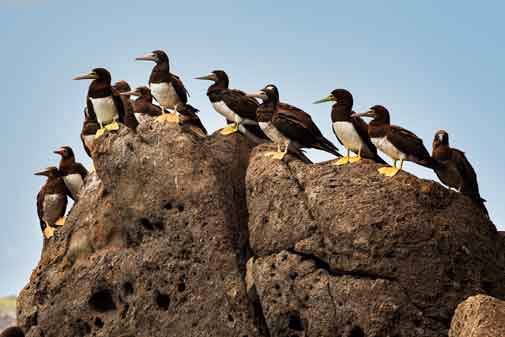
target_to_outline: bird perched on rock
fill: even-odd
[[[353,113],[353,96],[347,89],[335,89],[326,97],[313,103],[316,104],[326,102],[334,102],[331,113],[332,127],[334,133],[339,142],[346,148],[347,154],[336,162],[336,165],[343,165],[359,161],[363,158],[374,160],[376,162],[386,164],[384,160],[378,156],[377,149],[371,140],[368,134],[368,125],[363,119],[357,116],[351,117]],[[350,150],[358,155],[354,157],[350,157]]]
[[[54,227],[64,225],[64,217],[67,205],[67,195],[69,193],[63,180],[61,172],[55,166],[51,166],[42,171],[35,173],[35,175],[46,176],[47,180],[37,195],[37,211],[42,232],[46,238],[52,237],[54,233]]]
[[[276,144],[278,148],[277,152],[266,154],[276,159],[282,160],[290,148],[295,154],[302,148],[313,148],[328,152],[340,158],[341,155],[333,144],[323,136],[321,132],[311,118],[309,114],[298,108],[285,103],[280,103],[278,88],[274,84],[269,84],[256,93],[250,94],[247,96],[260,98],[263,102],[258,109],[258,117],[259,125],[267,136]],[[281,150],[281,146],[284,146],[284,150]]]
[[[89,79],[93,80],[89,87],[87,97],[87,113],[91,119],[93,119],[97,121],[100,127],[95,136],[99,137],[107,131],[118,130],[119,128],[118,122],[123,123],[125,111],[121,98],[116,94],[111,85],[111,76],[108,70],[101,68],[95,68],[88,74],[80,76],[74,78],[74,80],[80,80]]]
[[[401,127],[390,124],[390,115],[388,110],[384,107],[380,105],[375,105],[366,112],[352,115],[352,117],[368,117],[373,118],[368,127],[368,132],[372,142],[376,147],[394,160],[393,167],[382,167],[377,170],[383,175],[391,177],[396,175],[403,167],[403,161],[411,161],[415,163],[432,169],[436,167],[436,162],[430,155],[424,145],[422,140],[413,133]],[[400,165],[398,169],[396,166],[396,162],[400,159]]]
[[[91,117],[88,113],[87,108],[84,108],[84,119],[80,137],[84,148],[89,157],[92,157],[92,154],[94,147],[96,137],[96,133],[99,131],[100,127],[98,123],[95,118]]]
[[[229,88],[229,77],[223,70],[216,70],[208,75],[195,78],[201,80],[209,80],[215,82],[207,89],[207,95],[212,105],[217,112],[226,118],[231,124],[224,128],[219,132],[223,135],[228,135],[238,131],[245,132],[249,131],[259,138],[268,138],[261,132],[256,119],[256,110],[260,104],[253,98],[248,96],[242,91]]]
[[[176,111],[179,115],[179,124],[181,125],[188,126],[192,131],[201,136],[204,137],[207,135],[207,131],[204,126],[197,114],[200,111],[189,104],[177,104],[175,108]]]
[[[67,146],[63,146],[53,152],[61,156],[59,164],[59,170],[62,176],[64,182],[69,192],[70,197],[74,200],[78,200],[79,193],[84,183],[84,181],[88,173],[87,169],[80,163],[76,162],[74,153],[71,147]]]
[[[484,205],[485,199],[481,198],[478,185],[477,178],[475,171],[465,155],[463,151],[450,147],[449,142],[449,134],[444,130],[438,130],[435,134],[432,149],[432,157],[439,162],[435,172],[442,183],[470,197],[478,203],[487,214],[487,211]]]
[[[134,110],[133,109],[131,100],[129,95],[121,95],[132,90],[129,85],[125,80],[120,80],[113,85],[113,89],[115,90],[117,95],[120,95],[123,105],[125,111],[124,120],[124,124],[129,128],[135,131],[139,123],[138,122],[134,114]]]
[[[12,326],[4,330],[0,335],[0,337],[23,337],[25,336],[23,332],[20,328],[16,326]]]
[[[162,109],[158,106],[152,103],[153,96],[152,98],[151,92],[149,88],[145,86],[141,86],[132,91],[126,92],[121,93],[121,95],[130,96],[134,96],[139,97],[133,101],[133,108],[134,114],[138,122],[141,123],[153,117],[157,117],[162,115]]]
[[[176,104],[181,103],[186,104],[188,100],[188,92],[184,86],[180,78],[174,74],[170,72],[169,58],[165,52],[160,50],[157,50],[140,57],[137,57],[136,60],[152,61],[156,63],[150,75],[149,82],[149,87],[154,98],[162,108],[162,115],[157,118],[158,121],[178,122],[178,115],[174,112],[166,114],[164,109],[169,109],[174,110]]]

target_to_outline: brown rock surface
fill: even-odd
[[[255,257],[254,263],[248,263],[249,287],[258,294],[271,336],[446,336],[453,312],[458,303],[470,295],[483,292],[504,298],[505,294],[505,263],[494,226],[467,197],[448,190],[436,183],[419,179],[404,172],[393,178],[381,177],[376,171],[378,165],[366,161],[339,167],[326,163],[309,166],[298,161],[276,162],[262,155],[264,146],[255,148],[248,170],[247,180],[250,244]]]
[[[458,306],[452,321],[449,337],[492,337],[505,336],[505,302],[489,296],[481,295],[477,295],[468,298]]]

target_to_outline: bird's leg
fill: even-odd
[[[63,217],[65,216],[61,217],[56,221],[54,225],[56,226],[60,226],[60,227],[64,225],[65,223],[65,217]]]
[[[264,156],[268,157],[272,157],[282,152],[281,149],[281,147],[279,143],[275,144],[277,145],[277,151],[269,151],[264,154]]]
[[[52,227],[46,222],[46,226],[43,231],[44,236],[46,239],[50,239],[54,234],[54,228]]]
[[[283,159],[287,153],[289,148],[289,142],[288,142],[284,144],[285,146],[285,147],[284,151],[280,151],[280,146],[279,144],[278,152],[272,155],[273,160],[274,159],[283,160]]]
[[[392,167],[386,167],[380,168],[378,169],[379,173],[385,176],[392,177],[396,175],[401,169],[402,171],[403,163],[403,159],[400,159],[400,166],[398,169],[396,166],[396,161],[395,159]]]
[[[117,118],[114,118],[113,122],[112,122],[104,127],[108,131],[120,130],[119,129],[119,124],[117,122]]]
[[[95,137],[96,138],[98,138],[104,134],[106,130],[101,122],[99,122],[100,127],[98,131],[96,132]]]
[[[158,122],[164,122],[179,123],[179,118],[176,112],[171,112],[167,113],[165,110],[165,107],[161,107],[162,113],[161,115],[157,117],[155,121]]]
[[[225,128],[221,129],[220,134],[223,135],[227,135],[232,134],[238,131],[239,130],[239,126],[238,123],[234,122],[234,123],[227,125]]]
[[[339,166],[348,164],[350,161],[350,150],[346,148],[346,156],[345,156],[341,158],[335,162],[335,165]]]
[[[349,162],[352,163],[354,163],[360,161],[362,159],[361,156],[361,147],[358,152],[358,155],[351,158],[349,158]]]

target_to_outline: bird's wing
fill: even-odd
[[[313,122],[310,116],[302,110],[289,104],[281,103],[274,114],[272,120],[272,124],[283,134],[290,139],[294,140],[303,145],[309,145],[313,143],[317,135],[321,134]]]
[[[258,102],[254,98],[246,96],[244,92],[234,89],[227,90],[223,90],[221,94],[222,98],[224,102],[229,108],[240,116],[252,120],[256,120],[256,111],[258,107]]]
[[[465,183],[461,191],[461,192],[479,197],[480,199],[480,196],[476,173],[472,166],[466,157],[464,152],[456,149],[452,149],[452,153],[451,157],[462,177]]]
[[[353,117],[352,119],[352,123],[359,136],[364,143],[372,154],[377,154],[377,150],[375,146],[371,141],[370,137],[368,133],[368,124],[360,117]]]
[[[126,113],[126,108],[124,105],[120,95],[116,92],[118,91],[113,90],[112,97],[115,105],[118,111],[119,119],[118,121],[122,123],[124,123],[124,119],[127,112]]]
[[[43,219],[43,211],[44,193],[42,189],[37,195],[36,199],[37,201],[37,212],[40,224],[41,230],[43,231],[46,225]]]
[[[94,111],[93,105],[91,101],[88,96],[86,103],[86,108],[84,114],[85,112],[85,119],[89,119],[95,121],[97,120],[96,115]]]
[[[390,125],[389,127],[389,131],[387,135],[387,139],[399,150],[404,153],[415,157],[422,161],[423,160],[431,160],[431,156],[425,147],[422,140],[413,133],[409,131],[398,126]]]
[[[188,91],[183,84],[182,80],[176,75],[172,74],[172,77],[171,82],[173,87],[176,92],[178,97],[181,99],[182,103],[186,104],[188,100],[189,93]]]
[[[76,163],[76,167],[79,173],[83,180],[85,179],[88,173],[87,169],[80,163]]]

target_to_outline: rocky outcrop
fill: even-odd
[[[452,320],[451,328],[449,333],[449,337],[490,337],[505,336],[505,301],[501,301],[492,297],[481,295],[477,295],[469,298],[459,305]]]
[[[337,167],[328,163],[309,165],[288,156],[285,163],[263,156],[269,145],[255,147],[240,135],[200,137],[177,126],[149,122],[138,127],[136,135],[125,128],[100,138],[94,153],[96,172],[87,178],[79,202],[73,207],[64,226],[45,244],[40,261],[18,299],[18,323],[29,337],[74,336],[178,336],[263,337],[286,336],[376,337],[389,336],[446,336],[455,306],[471,294],[484,293],[501,298],[505,297],[504,257],[499,248],[496,229],[469,199],[433,183],[402,173],[393,179],[378,176],[375,164],[365,161],[345,167]]]
[[[378,165],[366,161],[341,167],[325,163],[317,165],[305,165],[299,161],[275,162],[262,155],[263,148],[257,148],[251,160],[247,177],[250,242],[255,261],[248,263],[250,277],[260,300],[271,336],[446,336],[453,312],[458,303],[470,295],[481,292],[505,297],[504,269],[505,263],[494,226],[467,197],[448,190],[437,183],[419,179],[404,172],[393,178],[381,177],[376,171]]]

